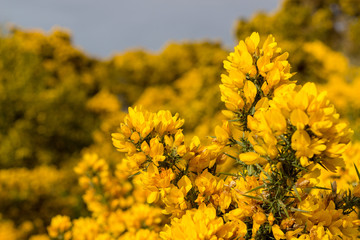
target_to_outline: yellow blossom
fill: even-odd
[[[241,153],[239,156],[239,158],[240,160],[248,165],[250,165],[258,163],[261,161],[261,158],[257,153],[253,152],[249,152],[245,153]]]
[[[274,221],[275,221],[275,218],[273,214],[274,213],[270,213],[268,216],[268,220],[270,225],[272,226]]]
[[[285,235],[284,233],[276,223],[275,225],[273,225],[271,229],[272,229],[272,232],[276,240],[285,239]]]
[[[51,224],[48,228],[48,232],[50,237],[55,238],[63,234],[64,234],[65,239],[68,240],[71,238],[71,233],[67,231],[69,231],[72,225],[69,217],[68,216],[64,216],[58,215],[51,220]]]

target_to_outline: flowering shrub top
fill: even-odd
[[[112,135],[114,146],[121,152],[126,152],[126,158],[117,164],[115,174],[111,173],[108,164],[94,155],[86,155],[75,171],[80,175],[80,183],[86,190],[84,198],[93,216],[72,221],[60,215],[54,218],[49,229],[49,237],[66,239],[277,239],[354,239],[359,235],[358,228],[360,222],[354,208],[359,205],[359,188],[355,188],[353,192],[338,192],[336,185],[320,188],[319,167],[334,172],[345,163],[342,158],[353,132],[340,119],[334,107],[327,98],[325,92],[319,92],[313,83],[298,85],[290,79],[294,74],[290,72],[287,52],[283,53],[271,35],[260,45],[259,33],[254,33],[239,44],[224,63],[227,73],[221,76],[221,98],[227,109],[222,112],[229,119],[215,128],[215,134],[210,145],[203,145],[197,136],[189,144],[185,143],[182,127],[184,122],[177,114],[173,116],[169,111],[149,112],[139,107],[130,108],[118,132]]]

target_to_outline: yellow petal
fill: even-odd
[[[178,186],[181,190],[181,188],[184,188],[186,193],[192,188],[192,184],[189,178],[185,175],[179,180],[178,185]]]
[[[311,142],[310,136],[308,134],[305,130],[296,130],[291,139],[291,145],[293,149],[299,151],[299,150],[303,151],[306,149],[307,149]]]
[[[266,222],[267,219],[265,214],[262,212],[258,212],[253,215],[253,219],[256,223],[260,225]]]
[[[258,32],[253,32],[250,37],[250,38],[254,44],[256,49],[256,47],[257,47],[260,41],[260,37]]]
[[[269,101],[267,97],[264,97],[260,99],[257,103],[255,107],[255,110],[264,109],[265,109],[265,110],[269,108]]]
[[[158,199],[159,193],[160,192],[151,192],[147,198],[147,201],[149,204],[154,202]]]
[[[309,123],[309,119],[307,115],[303,110],[299,109],[294,109],[296,110],[293,110],[290,116],[290,120],[292,124],[293,125],[297,127],[297,129],[304,129],[305,126]]]
[[[200,140],[198,136],[194,136],[192,139],[191,143],[190,144],[190,149],[192,149],[196,148],[200,146]]]
[[[276,240],[285,239],[285,235],[284,233],[277,224],[272,226],[272,231],[274,236]]]
[[[272,130],[276,135],[280,135],[284,133],[286,129],[287,126],[285,117],[283,115],[280,111],[276,110],[273,110],[266,112],[266,119],[269,125]]]
[[[260,159],[259,161],[260,156],[257,153],[253,152],[249,152],[245,153],[241,153],[239,156],[240,160],[245,163],[245,164],[250,165],[254,164],[259,163]]]
[[[257,91],[256,87],[253,82],[249,81],[246,81],[244,88],[244,92],[246,100],[247,100],[247,104],[250,105],[254,102],[255,97],[257,93]]]
[[[215,133],[217,140],[221,143],[226,143],[228,141],[229,135],[226,130],[225,130],[221,127],[220,126],[216,126],[215,129]]]

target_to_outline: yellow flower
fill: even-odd
[[[91,218],[80,218],[75,220],[74,219],[72,231],[73,235],[73,239],[82,239],[95,240],[100,233],[101,232],[99,223],[97,223],[95,219]]]
[[[249,53],[254,54],[257,48],[260,41],[260,38],[259,33],[255,32],[253,32],[249,38],[248,36],[245,40],[246,46],[247,44],[248,51]]]
[[[221,96],[221,100],[224,101],[227,108],[228,109],[235,112],[236,111],[243,108],[245,104],[244,101],[240,95],[235,91],[229,88],[224,85],[220,85]]]
[[[215,135],[218,142],[225,145],[227,143],[228,143],[230,135],[231,134],[230,131],[228,124],[228,121],[223,121],[223,125],[220,127],[221,126],[216,126],[215,129]]]
[[[239,155],[239,159],[243,162],[248,165],[257,164],[255,163],[259,163],[263,160],[262,159],[257,153],[253,152],[245,152],[247,153],[242,153]]]
[[[223,228],[224,224],[222,218],[216,216],[216,212],[215,208],[211,205],[207,206],[205,204],[201,204],[198,209],[194,209],[186,211],[185,215],[180,218],[173,218],[171,221],[171,225],[166,225],[164,231],[160,233],[160,237],[163,239],[181,240],[186,239],[192,240],[203,239],[217,239],[218,234],[222,236],[225,234]]]
[[[276,136],[283,134],[285,131],[287,126],[285,117],[283,115],[280,111],[271,109],[271,110],[265,112],[265,118],[273,134]]]
[[[190,146],[190,151],[191,151],[199,147],[201,143],[199,138],[198,136],[194,136],[191,141]]]
[[[135,144],[139,142],[140,138],[139,134],[137,133],[139,132],[133,132],[130,138],[132,141],[133,139],[133,141]]]
[[[256,71],[255,67],[253,64],[253,58],[251,54],[250,54],[244,41],[240,41],[238,45],[234,48],[235,50],[232,54],[231,52],[228,58],[228,61],[224,61],[224,65],[225,69],[230,70],[228,71],[235,70],[240,71],[245,74],[250,72],[250,75],[254,75]]]
[[[195,184],[200,193],[200,195],[209,196],[210,196],[214,193],[220,189],[220,187],[218,187],[218,181],[217,177],[216,177],[210,173],[209,173],[207,169],[205,169],[200,175],[199,174],[195,180]]]
[[[63,234],[65,234],[66,238],[68,240],[70,239],[71,235],[71,233],[66,234],[65,233],[70,230],[70,229],[72,225],[69,217],[68,216],[64,216],[58,215],[56,217],[52,218],[51,223],[47,230],[48,230],[49,236],[53,238],[57,238],[59,236]]]
[[[164,147],[162,143],[160,143],[158,138],[152,138],[150,141],[150,150],[149,154],[151,158],[152,156],[152,160],[155,165],[159,165],[158,164],[159,161],[163,161],[165,160],[165,156],[163,156],[164,152]]]
[[[200,139],[196,135],[191,141],[189,150],[184,157],[185,161],[186,159],[188,163],[188,169],[191,171],[197,172],[199,173],[209,166],[209,168],[213,167],[220,153],[216,151],[212,151],[211,147],[206,147],[201,145]]]
[[[270,213],[268,216],[268,221],[271,226],[272,226],[274,221],[275,221],[275,217],[274,217],[273,213]]]
[[[243,221],[239,220],[235,220],[233,221],[229,221],[224,224],[219,230],[216,235],[218,238],[219,239],[233,239],[234,237],[238,239],[244,239],[244,238],[247,233],[247,227],[245,223]]]
[[[265,214],[262,212],[259,212],[255,213],[252,217],[253,219],[253,223],[252,236],[255,236],[258,230],[262,224],[266,222],[267,219]]]
[[[274,236],[276,240],[285,239],[285,235],[284,233],[276,223],[275,225],[273,225],[271,229]]]
[[[255,99],[257,92],[257,91],[256,87],[254,83],[250,81],[246,81],[244,87],[244,94],[246,101],[246,109],[249,109],[253,103]]]
[[[172,185],[168,191],[165,191],[163,198],[163,202],[165,203],[165,210],[162,212],[165,214],[171,214],[174,216],[179,217],[183,215],[183,210],[185,210],[189,207],[189,203],[187,202],[185,198],[187,194],[191,189],[192,188],[192,184],[190,180],[187,176],[183,176],[178,182],[178,187]]]
[[[299,109],[296,109],[291,112],[291,114],[290,118],[292,125],[293,125],[297,127],[297,129],[304,129],[307,124],[309,123],[309,119],[307,115],[303,110]]]
[[[299,156],[307,156],[311,154],[309,151],[309,147],[311,143],[311,139],[308,133],[304,130],[296,130],[292,136],[291,140],[292,148],[297,151]]]
[[[269,56],[263,55],[265,56],[262,56],[258,59],[257,64],[260,74],[264,76],[265,75],[266,77],[266,73],[270,71],[274,66],[274,64],[271,60]]]
[[[178,182],[178,186],[181,190],[182,188],[185,193],[189,192],[192,187],[192,184],[189,178],[186,175],[182,177]]]
[[[170,188],[171,184],[171,181],[176,177],[172,170],[173,169],[161,169],[161,170],[160,174],[158,168],[155,164],[151,163],[150,163],[147,169],[147,171],[142,173],[140,177],[143,184],[144,188],[149,190],[151,192],[150,193],[147,199],[148,203],[156,202],[159,199],[160,195],[160,190]]]

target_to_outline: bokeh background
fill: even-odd
[[[113,166],[122,159],[112,146],[110,133],[115,131],[128,106],[141,105],[151,111],[167,109],[185,119],[184,131],[187,137],[198,135],[204,139],[213,134],[213,129],[222,120],[219,88],[222,63],[234,44],[257,30],[263,38],[270,33],[274,35],[282,48],[290,53],[289,60],[296,75],[294,77],[299,83],[316,82],[321,90],[326,90],[342,117],[346,118],[354,130],[354,143],[349,154],[354,162],[359,161],[358,152],[360,104],[360,0],[289,0],[227,1],[203,0],[189,1],[143,0],[125,1],[51,1],[39,0],[29,1],[1,1],[0,16],[1,29],[0,42],[0,239],[47,239],[46,230],[51,218],[59,213],[75,218],[90,215],[82,196],[83,190],[77,186],[77,177],[73,169],[85,153],[95,152]]]

